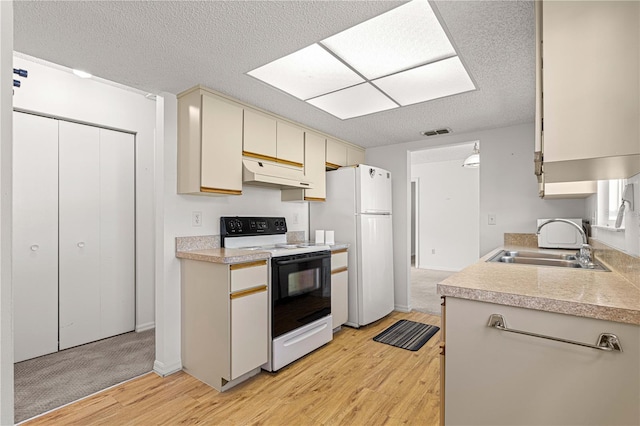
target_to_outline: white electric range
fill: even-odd
[[[270,336],[269,361],[262,367],[269,371],[276,371],[332,340],[331,291],[331,255],[329,246],[309,244],[291,244],[286,241],[287,225],[284,217],[220,217],[221,243],[223,247],[250,250],[268,251],[271,255],[269,285],[269,323]]]

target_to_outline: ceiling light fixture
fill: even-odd
[[[473,151],[464,161],[462,165],[462,167],[469,168],[478,168],[480,164],[480,158],[478,145],[477,141],[474,145]]]
[[[73,74],[81,78],[91,78],[92,76],[92,74],[88,73],[88,72],[76,69],[73,69]]]
[[[392,10],[246,73],[247,74],[313,105],[343,120],[466,92],[477,89],[427,0],[414,0]]]

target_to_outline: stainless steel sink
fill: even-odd
[[[566,254],[561,254],[538,252],[516,251],[502,250],[486,261],[488,262],[495,262],[506,263],[525,264],[543,266],[549,266],[569,268],[587,269],[601,271],[609,271],[605,266],[597,262],[592,262],[587,265],[581,264],[577,259],[576,255]]]

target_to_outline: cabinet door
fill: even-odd
[[[100,184],[99,188],[100,200],[100,274],[98,278],[100,282],[100,339],[135,330],[135,240],[134,207],[135,203],[134,190],[134,154],[135,144],[133,135],[104,129],[100,129]]]
[[[13,112],[13,235],[12,248],[14,327],[14,361],[17,362],[58,351],[58,121],[33,115]]]
[[[100,339],[100,278],[101,274],[100,265],[100,175],[100,160],[99,128],[62,121],[59,124],[59,325],[60,350]]]
[[[348,316],[348,270],[347,263],[348,255],[346,250],[333,253],[331,261],[332,268],[331,277],[331,310],[333,321],[333,329],[347,322]]]
[[[266,285],[254,289],[231,294],[231,381],[267,362],[268,344],[268,294]]]
[[[640,326],[634,325],[455,298],[446,297],[446,336],[445,416],[446,424],[502,425],[640,425],[640,413],[638,409],[640,366]],[[594,345],[600,333],[614,333],[619,339],[624,352],[607,352],[540,338],[501,331],[487,326],[490,314],[503,314],[507,327]]]
[[[325,139],[317,134],[306,132],[305,135],[305,177],[313,184],[313,188],[304,190],[305,194],[304,199],[308,201],[324,201],[326,196],[325,157]]]
[[[302,129],[286,123],[278,121],[277,124],[277,158],[279,162],[299,167],[303,167],[303,162],[305,162],[305,143],[304,132]]]
[[[365,161],[365,154],[364,150],[357,149],[352,147],[347,147],[347,165],[352,165],[363,164]]]
[[[545,163],[581,159],[631,155],[640,153],[639,122],[639,43],[640,5],[637,1],[623,2],[567,2],[545,1],[543,5],[543,97],[544,131],[543,147]]]
[[[277,156],[276,129],[276,120],[273,118],[249,109],[244,109],[244,126],[243,149],[243,154],[248,155],[262,157],[275,161]]]
[[[241,164],[242,152],[243,114],[242,108],[218,98],[204,94],[201,100],[202,104],[201,119],[201,191],[206,192],[238,195],[242,194],[242,168]]]
[[[334,140],[330,139],[326,139],[326,168],[335,169],[342,167],[347,165],[347,149],[346,145]]]

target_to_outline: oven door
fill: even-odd
[[[329,251],[316,252],[272,258],[272,338],[275,338],[328,315],[331,313],[331,267],[330,263],[331,255]]]

